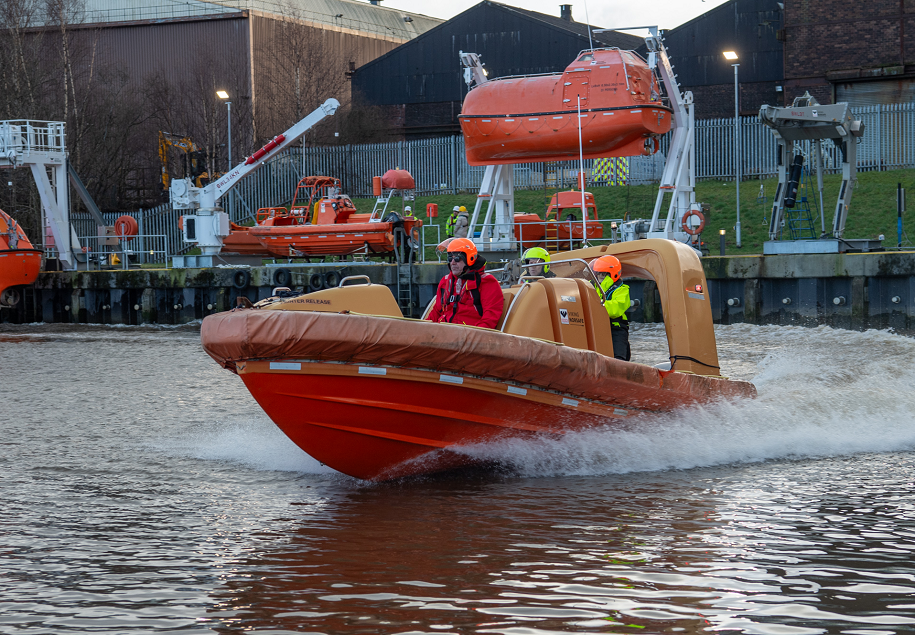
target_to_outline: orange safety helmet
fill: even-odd
[[[600,272],[607,272],[614,283],[620,280],[622,273],[622,265],[617,257],[610,255],[604,255],[592,261],[589,266],[595,273]]]
[[[465,259],[468,266],[472,266],[476,261],[478,252],[474,242],[466,238],[455,238],[447,246],[447,252],[461,252],[465,254]]]

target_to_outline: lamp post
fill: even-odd
[[[739,109],[738,68],[740,63],[731,64],[734,69],[735,103],[735,166],[736,176],[735,180],[736,190],[736,224],[735,228],[736,236],[736,246],[741,247],[740,199],[740,181],[741,177],[740,154],[740,132]],[[724,58],[730,61],[737,60],[738,56],[736,52],[732,51],[723,51]]]
[[[726,238],[726,229],[719,229],[720,239],[720,255],[725,257],[726,249],[726,244],[725,246]]]
[[[228,114],[227,118],[228,124],[228,142],[227,146],[228,162],[228,167],[227,171],[231,171],[232,167],[232,156],[231,133],[231,101],[228,101],[229,97],[228,91],[220,90],[217,92],[217,96],[221,99],[226,100],[227,110]]]

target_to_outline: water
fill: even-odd
[[[736,378],[754,380],[761,394],[756,401],[691,409],[647,420],[626,431],[593,431],[561,440],[466,449],[479,456],[509,458],[519,464],[518,473],[471,473],[390,484],[369,484],[332,472],[297,449],[264,416],[236,376],[220,369],[202,351],[194,328],[154,329],[38,325],[6,326],[0,332],[0,633],[238,633],[499,633],[504,634],[705,632],[711,630],[767,634],[915,632],[915,451],[914,340],[887,333],[736,325],[717,328],[723,371]],[[637,361],[655,363],[665,358],[663,331],[651,325],[632,332]]]

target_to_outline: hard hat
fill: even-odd
[[[522,260],[525,261],[533,259],[538,259],[546,263],[543,268],[543,272],[545,273],[549,271],[550,255],[546,249],[539,247],[533,247],[524,252],[522,256]],[[531,263],[523,263],[527,265]]]
[[[591,261],[589,266],[595,273],[602,272],[607,272],[614,283],[620,279],[622,274],[622,267],[618,258],[611,255],[606,255]]]
[[[455,205],[453,208],[453,212],[459,212],[461,208],[459,206]]]
[[[465,206],[460,206],[459,209],[460,212],[465,212],[467,211]]]
[[[472,266],[476,262],[477,256],[477,249],[474,243],[469,238],[456,238],[449,243],[447,247],[447,252],[450,253],[461,252],[465,254],[465,259],[468,266]]]
[[[407,212],[412,212],[412,210],[411,206],[405,206],[404,210],[405,214]]]

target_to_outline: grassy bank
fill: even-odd
[[[727,254],[761,254],[763,241],[768,239],[768,224],[777,180],[773,178],[764,180],[749,180],[741,183],[741,212],[742,248],[738,249],[735,243],[734,226],[736,222],[735,199],[735,185],[733,181],[701,181],[696,186],[696,200],[709,204],[710,208],[703,237],[710,245],[712,254],[718,254],[719,229],[726,229]],[[881,234],[885,234],[884,246],[896,247],[896,187],[899,182],[915,196],[915,169],[881,172],[859,172],[845,231],[846,238],[876,238]],[[657,186],[639,186],[591,187],[600,218],[650,218],[657,193]],[[431,221],[424,215],[427,203],[438,203],[440,216],[430,222],[443,225],[448,214],[454,205],[465,205],[471,212],[477,196],[470,194],[417,197],[413,208],[427,224]],[[544,213],[550,196],[557,190],[518,190],[515,195],[516,211]],[[824,200],[826,229],[830,231],[841,178],[837,175],[829,175],[824,178]],[[915,207],[912,213],[904,214],[904,229],[915,241]],[[808,190],[812,215],[816,217],[817,195],[813,178],[813,187]],[[358,209],[370,211],[374,200],[359,199],[355,201]],[[767,198],[765,202],[757,201],[761,184]],[[903,245],[914,245],[903,236]],[[814,223],[819,231],[820,223],[818,218]]]

